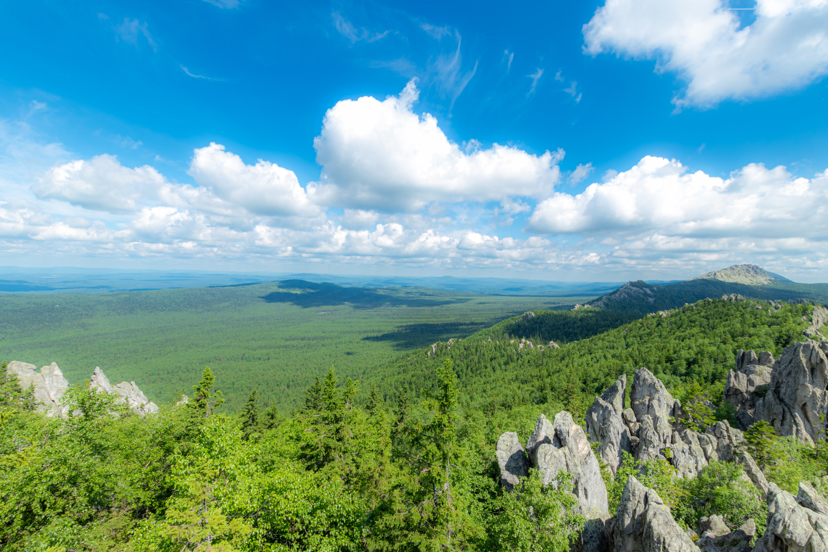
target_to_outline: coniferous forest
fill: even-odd
[[[360,379],[338,377],[335,367],[306,388],[301,406],[287,413],[259,399],[267,390],[253,389],[239,409],[228,410],[219,380],[207,366],[187,394],[163,406],[158,414],[139,416],[83,381],[70,387],[63,399],[69,415],[49,417],[38,412],[31,392],[4,370],[0,395],[0,549],[12,551],[233,551],[470,550],[567,551],[585,525],[565,473],[554,485],[544,485],[535,470],[511,493],[502,488],[494,448],[501,433],[514,430],[525,442],[541,412],[550,419],[564,409],[582,424],[591,401],[620,376],[646,366],[685,406],[686,423],[704,425],[723,419],[735,425],[734,411],[722,400],[725,381],[739,349],[771,351],[777,357],[787,345],[803,339],[813,305],[707,299],[672,311],[642,317],[591,308],[568,311],[534,311],[504,321],[464,339],[436,343],[366,371]],[[721,512],[731,530],[752,518],[762,532],[768,507],[745,483],[741,465],[715,462],[696,478],[676,478],[669,463],[657,460],[639,464],[629,456],[615,475],[603,466],[611,511],[618,507],[628,474],[657,491],[682,527],[695,528],[701,518]],[[828,470],[828,451],[823,440],[812,446],[777,436],[759,423],[746,433],[747,446],[770,480],[791,493],[804,480],[823,490]]]

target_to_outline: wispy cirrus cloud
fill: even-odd
[[[157,52],[157,45],[152,35],[149,31],[147,22],[142,22],[136,19],[125,17],[121,24],[115,26],[116,38],[138,47],[139,41],[139,37],[143,36],[146,42],[154,52]]]
[[[390,31],[372,32],[363,27],[357,28],[351,22],[346,19],[338,12],[332,12],[332,19],[336,29],[341,35],[349,40],[353,44],[363,41],[369,43],[378,41],[386,37]]]
[[[531,96],[535,93],[539,79],[543,76],[544,70],[538,67],[535,72],[527,76],[531,79],[532,83],[529,91],[526,96],[527,98]]]

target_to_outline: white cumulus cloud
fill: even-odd
[[[312,216],[318,214],[318,207],[311,203],[294,173],[273,163],[259,159],[256,165],[246,165],[238,155],[226,151],[223,145],[212,143],[207,147],[196,149],[188,172],[200,186],[210,188],[216,196],[244,208],[251,213],[268,216]]]
[[[782,165],[771,170],[760,164],[751,164],[733,173],[726,179],[708,175],[701,171],[690,173],[678,161],[647,156],[631,169],[616,175],[604,183],[591,184],[583,193],[576,195],[557,193],[538,204],[529,221],[529,228],[540,233],[559,234],[604,235],[619,237],[655,232],[661,235],[706,238],[744,237],[751,238],[787,238],[804,237],[821,240],[828,236],[828,174],[822,173],[811,179],[793,177]]]
[[[41,177],[39,185],[33,189],[38,198],[62,200],[87,209],[117,213],[133,211],[137,208],[141,199],[148,194],[153,194],[165,184],[165,179],[155,168],[146,165],[132,169],[122,166],[115,155],[102,154],[89,160],[77,160],[51,168]]]
[[[369,210],[413,212],[434,201],[471,201],[475,202],[498,201],[511,197],[547,197],[560,178],[559,161],[563,156],[563,150],[534,155],[515,147],[495,144],[490,148],[467,152],[446,137],[431,114],[417,115],[412,109],[419,95],[416,80],[411,80],[399,97],[390,97],[383,101],[368,97],[338,102],[325,116],[321,135],[314,140],[318,162],[323,168],[320,182],[307,186],[310,197],[319,204]]]
[[[685,91],[672,100],[678,107],[689,105],[710,107],[726,99],[746,100],[763,97],[806,86],[828,72],[828,0],[757,0],[755,9],[756,19],[750,26],[741,27],[738,16],[721,0],[607,0],[584,27],[585,51],[594,55],[608,51],[638,59],[657,59],[657,72],[675,72],[688,83]]]

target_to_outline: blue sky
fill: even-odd
[[[6,265],[175,268],[519,277],[553,279],[682,278],[740,262],[753,262],[802,281],[825,281],[828,198],[828,0],[675,0],[610,0],[598,2],[321,2],[281,3],[227,0],[164,2],[51,2],[34,0],[0,6],[0,194],[0,258]]]

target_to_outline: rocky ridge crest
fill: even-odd
[[[32,387],[35,402],[38,406],[38,410],[49,416],[64,417],[68,415],[68,408],[62,404],[62,399],[69,385],[62,372],[56,363],[41,368],[38,373],[35,365],[18,361],[13,361],[7,365],[7,372],[16,376],[22,389]],[[156,413],[159,411],[158,406],[147,398],[134,382],[121,382],[113,387],[100,367],[96,367],[90,379],[90,386],[104,393],[117,396],[117,402],[124,404],[135,413],[141,415]]]

